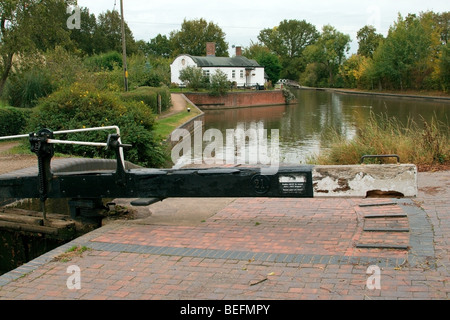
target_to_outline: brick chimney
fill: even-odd
[[[238,46],[236,48],[236,56],[242,56],[242,47]]]
[[[216,51],[215,44],[214,42],[208,42],[206,45],[206,55],[209,56],[215,56]]]

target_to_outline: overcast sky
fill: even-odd
[[[148,41],[160,34],[169,36],[170,31],[179,30],[184,19],[190,20],[203,18],[207,21],[217,24],[226,34],[225,41],[232,45],[247,47],[251,41],[257,42],[257,37],[261,29],[275,27],[284,19],[291,19],[304,20],[315,25],[319,31],[326,23],[334,26],[337,30],[350,35],[353,40],[351,54],[357,50],[356,34],[359,29],[368,24],[375,26],[379,32],[386,36],[389,27],[397,20],[398,12],[404,16],[410,13],[419,13],[425,11],[443,12],[450,11],[450,0],[379,0],[375,1],[361,0],[348,0],[344,1],[330,0],[258,0],[197,0],[193,1],[181,0],[152,1],[134,0],[123,0],[125,20],[131,29],[136,40],[143,40]],[[112,9],[120,10],[120,0],[78,0],[78,6],[86,7],[97,16],[101,13]],[[230,50],[230,56],[234,53]]]

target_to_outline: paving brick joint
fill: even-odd
[[[450,290],[448,269],[450,265],[448,252],[450,224],[448,182],[449,172],[428,174],[418,198],[414,199],[235,199],[207,219],[194,225],[176,224],[154,224],[143,221],[120,221],[111,223],[60,247],[0,277],[0,299],[9,300],[49,299],[85,300],[100,299],[177,300],[184,299],[207,300],[239,300],[382,299],[448,299]],[[54,259],[74,246],[85,246],[90,249],[66,262]],[[81,278],[79,290],[69,289],[68,282],[72,274],[67,272],[70,265],[79,267]],[[374,289],[370,284],[378,276],[382,287]],[[371,272],[373,265],[380,270],[379,274]]]

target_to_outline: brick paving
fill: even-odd
[[[0,277],[0,299],[9,300],[13,299],[122,300],[186,300],[270,300],[418,299],[448,299],[450,291],[449,259],[450,203],[449,185],[450,171],[419,175],[420,194],[416,199],[237,199],[203,222],[193,225],[175,225],[147,224],[137,221],[121,221],[109,224],[38,258]],[[74,256],[69,262],[53,259],[75,245],[90,248],[80,256]],[[69,289],[67,283],[72,274],[67,269],[76,265],[80,271],[80,289]],[[368,273],[370,265],[380,269],[380,288],[371,286],[372,272]]]

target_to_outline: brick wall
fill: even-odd
[[[206,93],[185,93],[186,97],[199,107],[203,109],[224,108],[244,107],[270,105],[278,105],[286,103],[283,93],[277,90],[275,91],[264,91],[246,92],[228,93],[227,95],[218,97],[210,95]]]

